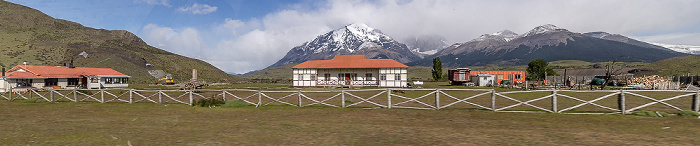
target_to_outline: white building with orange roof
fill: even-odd
[[[86,88],[90,89],[111,88],[119,88],[128,87],[128,84],[130,76],[121,73],[110,68],[71,67],[73,65],[65,66],[26,65],[18,65],[3,73],[0,82],[0,89],[7,89],[12,88],[16,89],[31,88],[60,88],[65,89]]]
[[[293,71],[293,86],[298,87],[336,87],[340,86],[351,87],[407,87],[407,66],[392,59],[368,59],[363,55],[336,55],[332,60],[310,60],[292,67]]]

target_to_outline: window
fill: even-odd
[[[121,84],[121,78],[114,78],[114,83],[117,84]]]
[[[298,80],[304,80],[303,75],[304,74],[298,74]]]
[[[521,79],[521,75],[519,74],[515,74],[514,77],[515,75],[514,79]]]
[[[50,79],[45,79],[44,82],[45,82],[45,86],[57,86],[58,80],[57,78],[48,78]]]
[[[351,76],[352,79],[356,80],[360,80],[356,73],[352,73]]]
[[[91,78],[91,83],[98,83],[99,79],[100,78],[94,77]]]
[[[395,74],[394,76],[394,80],[401,80],[401,74]]]
[[[128,84],[128,80],[130,79],[127,78],[122,78],[122,83],[124,84]]]
[[[316,77],[316,75],[315,74],[311,74],[310,77],[312,79],[309,79],[313,81],[317,80]]]
[[[324,78],[326,81],[330,80],[331,76],[330,73],[326,73],[324,74]]]
[[[499,74],[498,76],[497,74],[497,80],[501,80],[504,79],[504,75],[503,74]]]
[[[366,73],[365,78],[366,76],[365,80],[373,80],[372,77],[372,73]]]
[[[31,87],[33,80],[31,79],[17,79],[17,87]]]
[[[74,86],[78,85],[78,78],[68,78],[67,81],[69,86]]]
[[[112,84],[113,83],[113,79],[111,78],[104,78],[105,80],[105,84]]]
[[[386,80],[386,74],[380,74],[380,80]]]

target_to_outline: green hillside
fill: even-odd
[[[0,1],[0,53],[0,65],[9,68],[24,62],[35,65],[62,65],[74,59],[75,66],[112,68],[125,74],[132,76],[131,81],[137,83],[153,83],[156,79],[150,75],[147,70],[164,70],[167,74],[172,74],[177,82],[185,81],[191,78],[192,69],[198,69],[198,78],[209,82],[234,81],[242,80],[241,78],[226,73],[206,62],[171,53],[148,45],[142,40],[132,33],[124,30],[110,30],[89,28],[77,23],[59,19],[55,19],[37,10],[8,2]],[[84,51],[88,54],[87,58],[77,55]],[[145,66],[149,63],[155,66]]]
[[[668,76],[684,76],[688,74],[693,75],[700,75],[700,56],[696,55],[697,56],[691,56],[675,57],[658,61],[647,65],[644,68],[656,70],[658,71],[657,75]]]

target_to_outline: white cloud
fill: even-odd
[[[552,24],[577,32],[603,31],[631,36],[650,36],[681,31],[685,28],[697,28],[700,23],[700,19],[696,19],[696,15],[700,13],[700,1],[649,1],[627,0],[614,1],[604,0],[581,0],[565,1],[547,0],[519,1],[497,0],[493,1],[443,0],[438,1],[416,0],[412,1],[398,0],[363,1],[330,0],[325,2],[313,1],[309,3],[295,4],[270,13],[263,17],[246,20],[226,19],[216,23],[211,28],[191,31],[200,33],[189,34],[210,36],[217,40],[207,45],[215,48],[203,48],[198,55],[203,55],[203,59],[228,72],[244,73],[248,71],[264,68],[282,58],[290,49],[329,31],[354,22],[365,23],[399,40],[410,36],[435,34],[443,36],[452,42],[464,42],[485,34],[507,29],[522,34],[539,25]],[[693,42],[700,32],[683,32],[680,37],[662,36],[646,38],[642,40],[683,40]],[[164,32],[174,32],[180,35],[185,35],[184,30],[175,31],[166,27],[155,27],[151,33],[157,35],[166,36]],[[206,12],[203,10],[195,13],[195,7],[209,6],[196,4],[182,9],[194,14]],[[163,41],[157,38],[148,44]],[[174,45],[165,40],[165,45],[169,46]]]
[[[200,14],[200,15],[204,14],[208,14],[214,12],[218,9],[216,6],[212,6],[205,4],[201,4],[195,3],[191,6],[187,7],[181,7],[177,9],[178,11],[185,12],[189,12],[193,14]]]
[[[162,27],[155,24],[149,24],[144,26],[142,30],[142,37],[149,45],[154,46],[167,51],[186,56],[200,59],[204,59],[206,56],[203,55],[203,52],[207,52],[208,48],[206,44],[202,40],[199,31],[193,28],[185,28],[181,30],[175,30],[171,28],[167,27]]]
[[[170,5],[168,0],[134,0],[135,3],[144,3],[152,5],[161,5],[169,7],[171,7],[171,5]]]

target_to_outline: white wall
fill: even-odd
[[[343,81],[345,80],[344,76],[339,77],[338,74],[346,74],[344,73],[356,74],[356,77],[350,80],[357,81],[375,81],[379,80],[379,87],[406,87],[407,83],[407,68],[383,68],[379,69],[375,68],[351,68],[349,69],[293,69],[293,86],[300,87],[316,86],[317,81]],[[387,76],[386,80],[380,80],[380,76],[383,74]],[[316,80],[311,81],[311,75],[316,75]],[[325,74],[330,74],[330,78],[326,80]],[[400,76],[398,80],[394,77],[397,75]],[[372,77],[367,77],[368,72]]]
[[[316,80],[313,80],[312,77],[316,75],[316,69],[293,69],[293,86],[298,87],[303,87],[316,86]]]
[[[407,81],[407,68],[381,68],[379,71],[380,76],[382,75],[386,75],[386,80],[381,80],[379,86],[382,87],[406,87],[408,82]],[[395,75],[399,75],[399,79],[397,80]]]

